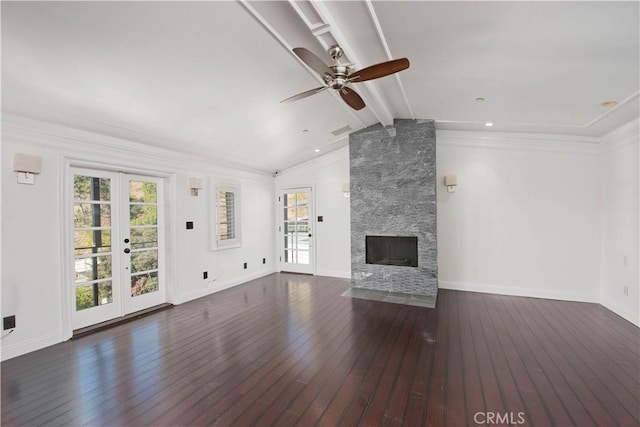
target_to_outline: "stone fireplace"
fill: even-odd
[[[431,297],[434,302],[437,295],[438,283],[436,232],[436,159],[435,128],[433,120],[402,120],[394,120],[394,125],[386,128],[378,124],[351,134],[349,144],[350,160],[351,264],[352,290],[381,291],[394,294]]]

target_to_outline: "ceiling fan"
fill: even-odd
[[[338,61],[343,54],[343,50],[339,45],[334,45],[328,49],[328,53],[334,59],[334,65],[330,66],[326,65],[322,60],[306,48],[300,47],[294,48],[293,51],[304,63],[319,74],[326,85],[303,92],[281,101],[283,103],[299,100],[323,91],[330,88],[338,91],[342,99],[351,107],[357,111],[365,107],[364,101],[354,90],[347,86],[350,83],[356,83],[379,78],[407,69],[410,66],[408,58],[404,58],[388,61],[367,67],[357,71],[352,71],[349,66],[340,65]]]

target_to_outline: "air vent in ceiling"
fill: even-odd
[[[350,131],[352,128],[348,125],[346,125],[342,127],[334,130],[331,133],[335,136],[337,136],[341,134]]]

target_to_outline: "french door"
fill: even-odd
[[[280,265],[282,271],[294,272],[310,274],[314,274],[313,237],[312,222],[313,216],[312,189],[308,187],[283,190],[280,195],[281,211],[281,223],[279,227],[282,245],[280,257]]]
[[[74,280],[72,284],[73,330],[121,316],[165,302],[165,291],[163,272],[163,221],[162,180],[158,178],[106,171],[72,168],[71,173],[73,185],[73,262]]]

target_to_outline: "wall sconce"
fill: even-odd
[[[445,181],[445,185],[447,188],[447,192],[451,193],[456,192],[457,188],[457,176],[455,175],[446,175],[444,181]]]
[[[27,184],[31,185],[35,184],[35,175],[41,173],[41,157],[25,154],[16,153],[14,156],[13,169],[17,174],[17,182],[20,184]]]
[[[342,186],[342,192],[345,198],[349,198],[350,196],[350,184],[348,183],[343,183]]]
[[[197,197],[198,195],[199,190],[202,189],[202,180],[199,178],[190,178],[189,183],[191,191],[191,195]]]

